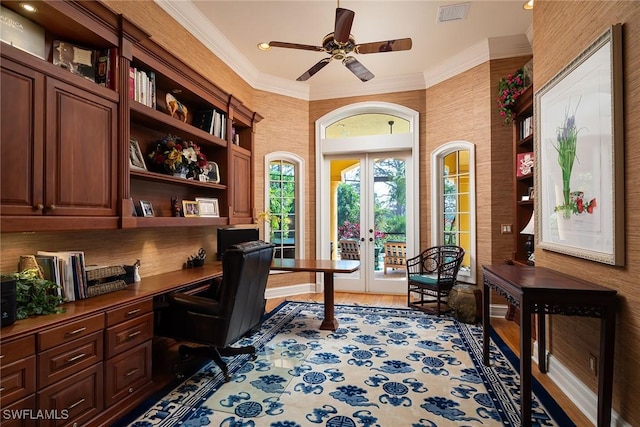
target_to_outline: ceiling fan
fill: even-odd
[[[339,60],[363,82],[371,80],[374,76],[366,67],[350,54],[352,53],[363,54],[409,50],[413,47],[411,38],[407,38],[358,44],[350,33],[355,13],[349,9],[340,8],[338,3],[336,14],[334,31],[323,38],[322,46],[318,46],[274,41],[269,42],[269,47],[275,47],[308,50],[329,53],[330,57],[322,59],[299,77],[296,81],[306,81],[323,68],[333,59]]]

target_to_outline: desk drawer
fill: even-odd
[[[58,346],[38,354],[38,384],[39,388],[43,388],[72,374],[103,360],[103,332],[100,331]]]
[[[3,366],[0,370],[0,407],[4,407],[21,399],[30,394],[35,392],[36,386],[35,370],[36,368],[36,359],[35,355],[31,355],[24,358]]]
[[[122,322],[130,320],[141,316],[147,313],[152,312],[153,308],[153,302],[150,298],[149,300],[142,301],[119,308],[113,310],[109,310],[106,314],[107,318],[106,322],[108,328]]]
[[[24,358],[35,353],[35,335],[29,335],[29,336],[8,342],[2,342],[0,346],[0,367],[7,365]]]
[[[103,329],[105,327],[104,314],[101,313],[84,319],[66,323],[60,326],[52,328],[38,334],[38,343],[39,351],[43,351],[48,349],[85,336]]]
[[[152,340],[148,341],[117,356],[107,361],[105,365],[105,406],[109,407],[114,404],[143,389],[145,385],[149,384],[152,379]]]
[[[32,394],[27,397],[8,406],[2,406],[2,411],[0,419],[0,424],[4,427],[35,427],[37,423],[35,415],[37,410],[36,405],[36,394]]]
[[[56,383],[38,392],[38,409],[45,411],[52,411],[59,416],[57,420],[40,420],[40,426],[45,426],[78,425],[82,425],[102,412],[104,406],[103,397],[103,363],[98,363],[74,375]]]
[[[112,357],[143,342],[150,340],[153,336],[153,313],[148,313],[140,317],[120,324],[107,329],[107,337],[106,341],[107,351],[107,358]]]

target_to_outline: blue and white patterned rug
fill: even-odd
[[[225,385],[221,372],[214,363],[209,363],[176,388],[122,420],[119,425],[146,426],[294,427],[311,426],[341,427],[458,426],[519,426],[519,378],[516,368],[518,360],[496,334],[491,345],[491,368],[482,365],[482,329],[480,325],[468,325],[447,317],[437,317],[413,310],[339,305],[335,309],[340,326],[335,332],[318,330],[323,314],[323,304],[287,302],[271,313],[258,333],[238,341],[238,345],[254,344],[260,349],[258,360],[252,361],[247,355],[227,359],[234,377]],[[533,426],[574,426],[572,422],[534,378]]]

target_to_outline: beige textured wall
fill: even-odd
[[[631,425],[640,425],[640,408],[637,397],[640,392],[640,231],[640,169],[640,46],[637,42],[640,38],[640,3],[631,1],[581,2],[557,2],[541,1],[536,3],[534,11],[534,81],[537,87],[541,87],[600,35],[612,24],[623,23],[624,76],[625,204],[625,226],[626,258],[625,267],[614,267],[548,251],[536,250],[536,265],[546,267],[590,280],[617,290],[619,294],[619,306],[616,337],[613,405],[615,410]],[[599,322],[595,319],[552,316],[552,353],[595,392],[597,378],[588,371],[588,353],[599,354]]]

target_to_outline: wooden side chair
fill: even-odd
[[[407,260],[408,300],[408,306],[439,315],[443,312],[440,307],[444,302],[442,298],[448,298],[449,292],[456,283],[456,278],[462,262],[465,252],[463,248],[456,246],[436,246],[427,249],[415,257]],[[432,303],[436,305],[434,310]]]
[[[406,242],[388,241],[384,245],[384,251],[385,255],[384,262],[384,274],[387,274],[387,268],[398,269],[398,268],[405,269],[406,267]]]
[[[350,239],[349,240],[345,239],[346,240],[339,240],[340,254],[340,258],[343,260],[360,260],[359,247],[359,241]]]

